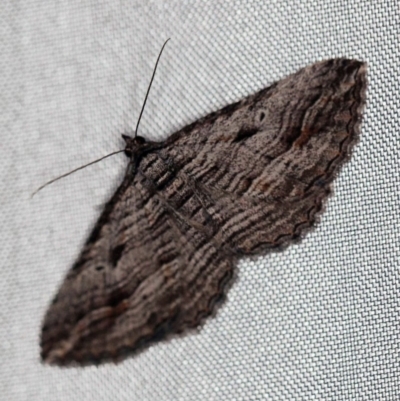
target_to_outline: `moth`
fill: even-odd
[[[356,60],[337,58],[310,65],[258,92],[194,122],[160,142],[154,142],[139,136],[123,136],[128,164],[125,177],[117,190],[105,207],[76,262],[68,272],[44,319],[41,336],[41,357],[44,362],[58,365],[96,363],[110,360],[119,360],[168,335],[180,333],[199,326],[223,298],[238,260],[248,255],[260,255],[285,246],[300,238],[317,220],[331,191],[331,185],[358,140],[362,112],[366,98],[366,64]]]

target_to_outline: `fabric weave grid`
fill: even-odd
[[[2,307],[0,331],[1,393],[8,400],[135,400],[247,400],[252,399],[295,400],[395,400],[399,397],[400,225],[399,208],[400,98],[399,7],[396,1],[373,2],[313,1],[149,1],[47,2],[6,0],[2,9],[1,114],[3,133],[0,155],[2,230],[0,300]],[[66,272],[75,259],[101,207],[119,183],[126,164],[123,154],[58,182],[30,200],[30,194],[47,180],[123,146],[120,133],[133,131],[159,49],[166,38],[172,37],[161,62],[140,127],[142,136],[157,140],[208,113],[239,99],[304,66],[325,58],[344,57],[367,61],[369,85],[361,141],[334,186],[335,192],[319,225],[304,241],[280,253],[241,263],[227,302],[200,331],[156,346],[116,366],[111,364],[83,369],[59,369],[39,364],[39,332],[45,310]]]

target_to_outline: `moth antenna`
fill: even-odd
[[[155,75],[157,67],[163,51],[167,43],[170,39],[169,37],[164,43],[161,49],[156,62],[151,79],[150,83],[148,87],[147,91],[142,107],[138,120],[135,131],[135,137],[137,136],[139,124],[146,104],[147,100]]]
[[[35,191],[31,194],[31,198],[41,190],[47,186],[59,180],[80,170],[116,154],[126,151],[124,150],[120,150],[111,153],[96,160],[84,165],[77,168],[69,172],[55,178],[49,181],[40,187]],[[163,51],[166,45],[170,38],[168,38],[164,43],[161,49],[157,59],[149,85],[147,91],[143,104],[138,120],[135,131],[135,137],[137,137],[138,128],[147,100],[155,75],[157,67]]]
[[[53,179],[41,186],[35,191],[31,194],[31,198],[37,193],[44,188],[49,185],[77,171],[96,163],[116,154],[124,152],[126,150],[120,150],[111,153],[98,159],[86,164],[79,167],[75,169]]]

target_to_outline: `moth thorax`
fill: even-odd
[[[131,137],[127,135],[122,134],[122,138],[124,139],[126,144],[125,151],[125,155],[130,158],[132,157],[132,154],[138,153],[138,150],[143,147],[143,146],[146,142],[145,138],[144,138],[140,136]]]

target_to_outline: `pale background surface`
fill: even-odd
[[[1,86],[0,90],[2,137],[0,144],[1,203],[0,358],[0,393],[3,400],[303,400],[396,400],[400,393],[400,269],[400,166],[400,13],[398,1],[166,1],[25,1],[3,0],[1,14]],[[141,135],[154,139],[161,139],[186,124],[317,60],[344,55],[368,61],[370,87],[361,141],[351,161],[335,183],[335,193],[319,226],[301,243],[283,252],[240,264],[238,278],[216,318],[208,321],[199,333],[159,344],[119,365],[65,369],[43,366],[39,360],[39,331],[44,312],[85,239],[100,210],[121,179],[127,159],[121,154],[57,183],[30,199],[31,192],[47,180],[123,146],[119,133],[133,131],[158,52],[166,38],[171,38],[162,59],[141,125]]]

